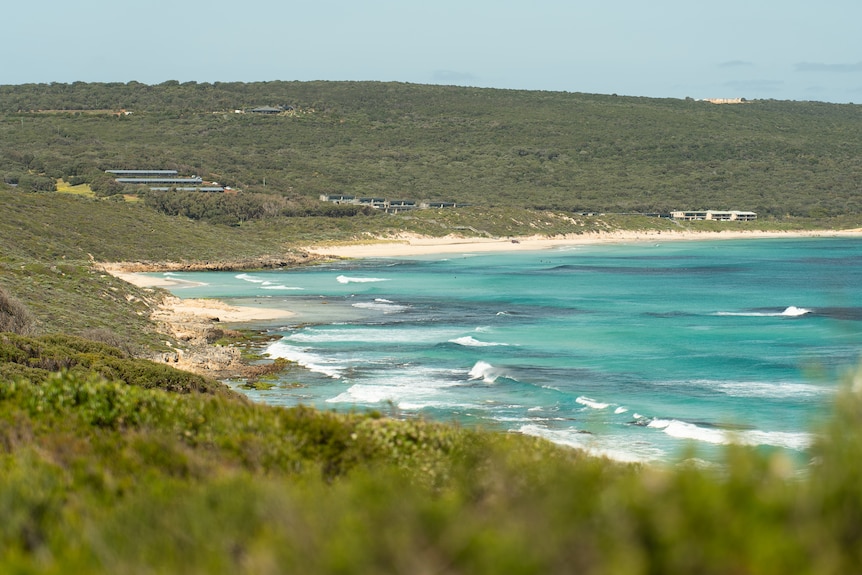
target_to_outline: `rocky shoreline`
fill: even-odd
[[[138,274],[150,272],[201,271],[245,271],[294,267],[332,258],[316,254],[298,253],[282,257],[267,257],[225,262],[117,262],[96,264],[99,269],[134,285],[154,292],[156,304],[151,309],[150,318],[155,330],[168,338],[172,351],[159,353],[149,359],[216,380],[236,378],[256,378],[281,368],[272,363],[252,364],[245,360],[241,350],[233,344],[220,345],[215,343],[221,340],[242,339],[243,333],[229,326],[261,320],[286,318],[292,315],[289,311],[265,308],[232,306],[218,300],[184,299],[174,296],[162,289],[170,285],[170,281]]]

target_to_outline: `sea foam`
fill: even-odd
[[[460,338],[450,339],[449,342],[468,347],[483,347],[504,346],[509,345],[505,343],[489,342],[484,342],[476,339],[471,336],[465,336]]]
[[[242,273],[235,276],[234,278],[253,283],[263,284],[266,280],[244,273]]]
[[[397,313],[408,309],[408,306],[400,305],[384,299],[376,299],[372,302],[359,302],[352,304],[352,307],[359,309],[364,309],[378,311],[385,313]]]
[[[343,284],[356,283],[369,283],[389,281],[388,279],[384,278],[372,278],[350,277],[342,275],[338,275],[336,279],[339,283]]]
[[[549,429],[543,426],[535,424],[525,424],[518,429],[519,433],[543,438],[554,443],[582,450],[591,455],[599,457],[606,457],[613,460],[628,463],[645,463],[664,459],[668,456],[662,449],[640,443],[634,443],[622,437],[615,438],[609,437],[598,438],[594,435],[585,433],[575,428],[561,429]]]
[[[717,312],[713,315],[722,316],[753,317],[800,317],[812,313],[810,309],[793,306],[790,306],[779,312]]]
[[[311,350],[287,344],[283,341],[279,341],[270,345],[266,351],[270,357],[287,359],[296,363],[313,372],[319,373],[335,379],[340,379],[347,368],[345,365],[341,365],[331,356],[325,356],[314,353]]]
[[[812,444],[812,437],[811,433],[752,430],[743,430],[739,431],[699,426],[692,423],[677,420],[655,419],[649,423],[647,427],[661,430],[666,434],[674,438],[692,440],[719,445],[727,445],[732,444],[753,446],[762,445],[767,445],[795,450],[804,450]]]
[[[580,396],[575,399],[577,403],[593,409],[602,410],[607,408],[611,404],[599,402],[593,399],[584,396]]]
[[[471,369],[469,372],[469,380],[481,380],[486,383],[494,383],[500,376],[504,375],[504,371],[484,361],[478,361]]]

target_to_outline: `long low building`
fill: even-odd
[[[120,177],[136,177],[140,178],[147,177],[161,177],[161,178],[173,176],[177,176],[178,172],[175,170],[132,170],[117,169],[113,170],[106,170],[106,172]]]
[[[116,178],[116,182],[124,184],[147,184],[145,185],[156,184],[181,185],[188,184],[202,184],[203,180],[199,177],[195,177],[191,178]]]
[[[753,221],[757,219],[757,213],[749,211],[741,211],[733,210],[729,211],[711,210],[703,211],[675,211],[671,212],[671,218],[678,220],[693,221],[711,220],[712,221]]]

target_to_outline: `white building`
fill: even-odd
[[[749,211],[729,211],[707,210],[705,211],[675,211],[671,212],[671,217],[676,220],[695,221],[703,220],[722,221],[753,221],[757,219],[756,213]]]

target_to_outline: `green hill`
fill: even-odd
[[[132,84],[68,84],[0,86],[0,171],[8,180],[39,187],[38,177],[97,180],[103,170],[113,168],[171,168],[249,192],[277,193],[296,203],[292,209],[307,209],[321,193],[466,203],[484,206],[598,212],[664,212],[674,209],[744,209],[766,216],[830,216],[861,213],[862,163],[862,106],[806,102],[754,101],[736,105],[716,105],[699,101],[359,82],[288,82],[142,85]],[[293,108],[281,114],[235,113],[258,106],[275,104]]]

